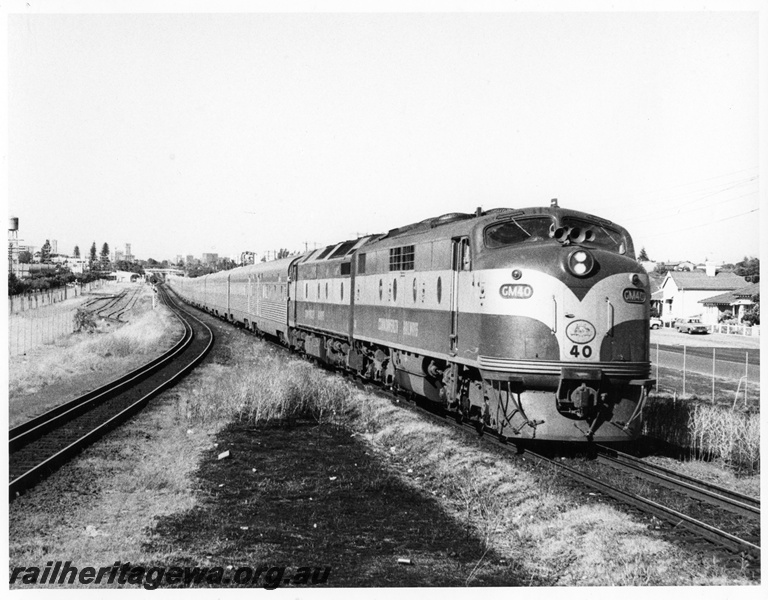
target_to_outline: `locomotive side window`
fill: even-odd
[[[366,254],[363,253],[358,256],[358,266],[357,270],[358,274],[364,274],[366,271]]]
[[[389,271],[395,271],[414,270],[414,245],[410,245],[396,248],[390,248],[389,253]]]
[[[507,221],[489,226],[484,233],[486,248],[497,248],[520,243],[541,241],[550,239],[550,227],[553,223],[552,219],[548,217],[533,218]]]

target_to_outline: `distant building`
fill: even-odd
[[[125,256],[122,250],[115,249],[114,254],[114,262],[124,261],[124,256]]]
[[[711,324],[717,324],[722,316],[730,313],[731,317],[736,319],[741,323],[747,310],[756,304],[751,298],[760,293],[760,283],[752,283],[748,285],[722,294],[703,299],[699,301],[703,306],[702,317],[702,321]]]
[[[193,264],[195,259],[193,255],[187,255],[185,260],[185,264],[188,266]]]
[[[126,242],[125,247],[125,253],[124,260],[130,262],[134,262],[135,259],[131,252],[131,244]]]
[[[202,256],[202,263],[205,264],[216,264],[218,261],[218,254],[216,253],[203,253]]]
[[[747,282],[744,278],[734,274],[724,272],[717,274],[713,264],[706,273],[698,271],[693,272],[672,270],[668,271],[661,286],[661,318],[666,322],[698,315],[702,315],[703,309],[701,301],[711,297],[718,292],[722,293],[731,292],[745,286]]]

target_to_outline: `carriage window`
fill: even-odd
[[[550,228],[553,224],[552,218],[546,217],[511,220],[489,226],[484,233],[486,248],[497,248],[520,243],[541,241],[550,239]]]

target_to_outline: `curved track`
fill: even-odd
[[[682,528],[729,551],[733,551],[760,558],[759,535],[759,500],[641,461],[622,453],[604,447],[596,462],[632,471],[634,476],[642,477],[675,489],[711,507],[726,508],[747,521],[747,527],[758,535],[746,535],[742,537],[706,523],[690,515],[666,506],[623,488],[620,482],[605,471],[602,479],[590,475],[580,470],[551,459],[522,445],[512,445],[490,431],[481,431],[487,441],[511,453],[521,454],[560,469],[563,474],[620,502],[672,524],[676,530]],[[353,381],[368,391],[382,394],[391,399],[413,399],[410,394],[405,396],[369,383],[362,383],[351,375]],[[415,408],[427,417],[445,422],[445,418],[417,402]],[[464,423],[463,427],[475,430],[476,426]],[[321,368],[325,367],[310,359]],[[282,345],[275,345],[285,350]]]
[[[191,313],[172,304],[166,292],[161,290],[163,300],[183,324],[185,330],[182,339],[160,357],[102,387],[61,405],[10,430],[9,435],[9,469],[10,475],[9,496],[11,500],[35,484],[89,445],[142,409],[151,399],[172,386],[197,365],[212,347],[214,339],[211,329]]]

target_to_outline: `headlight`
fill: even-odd
[[[568,268],[572,274],[578,277],[586,277],[593,271],[595,264],[594,259],[588,251],[579,249],[573,252],[568,256],[567,263]]]

